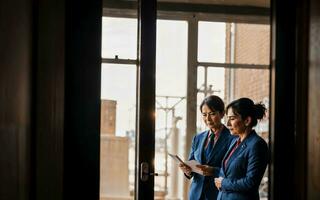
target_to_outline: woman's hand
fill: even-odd
[[[217,178],[214,178],[215,185],[219,191],[221,188],[223,178],[221,177]]]
[[[192,169],[188,166],[181,163],[180,162],[179,167],[183,172],[184,173],[188,176],[191,177],[191,175]]]
[[[196,167],[198,167],[202,172],[204,176],[213,176],[214,174],[214,167],[212,167],[208,165],[196,165]]]

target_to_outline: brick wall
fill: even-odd
[[[269,26],[263,25],[241,24],[237,24],[235,30],[235,63],[262,64],[269,64],[270,44],[270,37]],[[251,98],[256,101],[262,101],[264,98],[269,97],[269,70],[245,69],[236,69],[235,72],[235,98],[238,98],[244,96]]]
[[[117,102],[112,100],[101,100],[101,123],[100,121],[101,127],[100,126],[101,130],[100,129],[101,134],[104,134],[115,135],[116,111],[116,106]]]
[[[266,25],[244,24],[236,24],[235,31],[235,54],[234,63],[239,64],[257,64],[268,65],[270,61],[269,54],[270,56],[270,27]],[[247,97],[251,98],[255,101],[262,101],[269,97],[269,70],[247,69],[234,69],[234,99],[242,97]],[[227,47],[226,62],[231,62],[230,55],[230,25],[228,25],[226,30],[227,34],[226,47]],[[228,99],[229,88],[228,84],[229,84],[230,75],[229,73],[230,69],[226,69],[225,77],[226,83],[225,81],[226,95],[225,100],[229,103],[232,99]]]

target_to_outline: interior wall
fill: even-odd
[[[271,199],[290,199],[305,200],[303,199],[315,200],[320,198],[320,175],[319,171],[320,167],[320,117],[319,113],[320,91],[317,89],[320,84],[320,68],[319,64],[320,44],[319,36],[320,28],[319,18],[320,2],[315,0],[298,0],[290,2],[293,9],[288,9],[288,1],[280,1],[274,0],[272,6],[272,64],[271,83],[272,99],[271,103],[272,111],[271,134],[272,132],[271,143],[272,151],[271,170],[270,195]]]
[[[320,97],[320,92],[319,88],[320,82],[320,37],[320,2],[317,0],[310,0],[310,29],[309,52],[309,80],[308,84],[309,88],[308,103],[309,107],[308,108],[308,158],[307,166],[308,170],[307,176],[308,180],[307,184],[307,188],[308,199],[313,200],[320,199],[320,158],[320,111],[319,107]]]
[[[0,200],[31,200],[87,199],[99,199],[100,100],[101,40],[102,1],[74,0],[70,1],[56,0],[41,1],[35,0],[0,0],[0,56],[0,132]]]

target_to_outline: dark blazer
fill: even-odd
[[[257,135],[254,129],[239,145],[238,147],[231,156],[226,164],[226,168],[224,165],[224,162],[230,152],[235,144],[238,138],[234,138],[227,153],[222,161],[222,166],[219,176],[223,177],[220,192],[219,190],[218,200],[259,200],[259,194],[258,190],[269,160],[269,152],[267,144],[261,137]]]
[[[222,159],[225,154],[226,153],[231,142],[234,137],[230,134],[229,130],[224,126],[219,137],[211,151],[207,159],[205,159],[204,154],[204,149],[205,143],[209,133],[209,130],[203,132],[194,136],[191,149],[189,156],[189,160],[195,160],[204,165],[204,164],[215,167],[214,177],[217,177],[219,174]],[[189,192],[189,200],[199,200],[202,194],[207,198],[204,199],[216,200],[218,193],[217,187],[216,189],[214,182],[213,177],[206,177],[196,173],[192,173],[193,180],[192,181]]]

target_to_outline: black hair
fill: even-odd
[[[236,115],[239,115],[242,119],[246,119],[247,117],[251,117],[252,120],[250,125],[249,126],[253,127],[257,125],[257,121],[263,119],[263,118],[265,115],[266,109],[265,105],[261,102],[254,104],[254,103],[251,99],[247,98],[241,98],[231,102],[227,107],[226,109],[227,111],[230,107]]]
[[[202,109],[203,105],[207,105],[211,110],[221,112],[219,113],[224,113],[225,110],[225,106],[223,100],[219,97],[215,95],[211,95],[207,97],[202,101],[202,103],[200,105],[200,112],[202,112]]]

